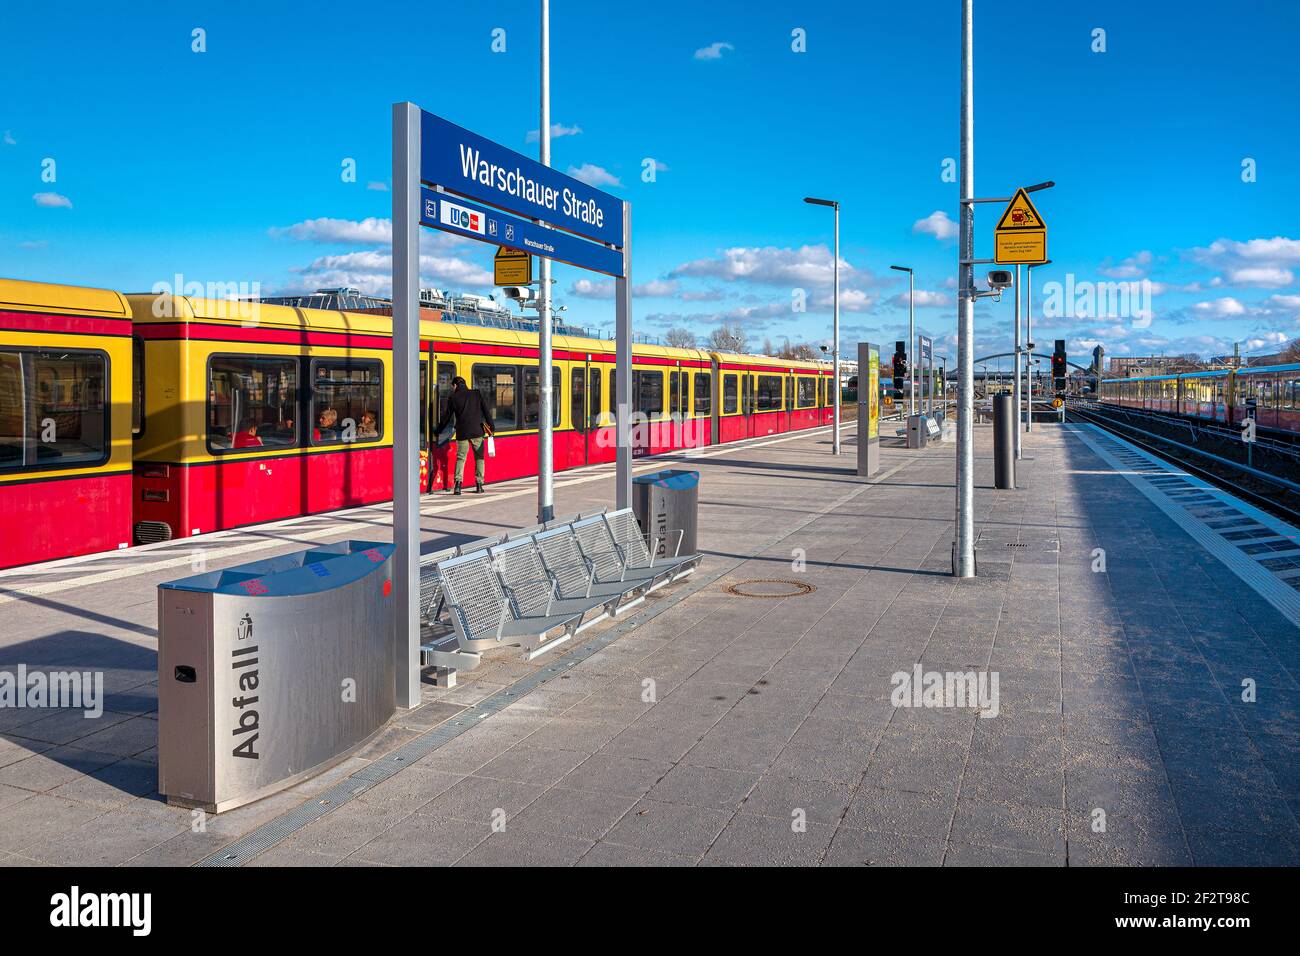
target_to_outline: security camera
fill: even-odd
[[[1009,270],[990,270],[987,275],[987,281],[990,288],[996,290],[1000,290],[1010,288],[1013,284],[1013,273]]]
[[[503,294],[509,299],[521,302],[529,301],[535,297],[535,292],[531,287],[523,286],[507,286],[502,289]]]

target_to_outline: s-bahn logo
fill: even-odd
[[[455,228],[483,235],[485,231],[484,217],[480,213],[444,200],[441,202],[440,217],[441,223]]]

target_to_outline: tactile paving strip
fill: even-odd
[[[1124,477],[1193,538],[1299,628],[1300,626],[1300,554],[1300,530],[1205,482],[1089,423],[1064,426]],[[1295,559],[1281,556],[1281,552],[1296,551]]]

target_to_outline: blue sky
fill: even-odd
[[[416,4],[386,0],[302,4],[233,2],[7,4],[0,81],[0,275],[139,291],[161,282],[258,283],[265,294],[344,284],[387,294],[391,102],[404,99],[533,156],[538,125],[537,5],[529,0]],[[552,81],[553,162],[632,202],[636,328],[654,335],[678,325],[704,335],[721,320],[741,323],[753,343],[829,339],[830,211],[802,204],[803,195],[827,195],[842,201],[842,338],[892,342],[906,326],[906,280],[890,263],[917,268],[918,325],[953,355],[956,187],[941,174],[957,153],[959,5],[954,0],[836,3],[663,2],[645,6],[553,0]],[[1066,338],[1075,354],[1100,341],[1111,354],[1256,352],[1300,336],[1300,135],[1289,63],[1300,40],[1300,5],[1291,0],[1109,2],[1065,3],[976,0],[976,193],[995,196],[1049,178],[1059,185],[1034,197],[1049,224],[1051,265],[1035,272],[1035,340]],[[429,233],[424,243],[424,284],[457,291],[489,292],[492,247]],[[569,267],[556,267],[557,297],[575,324],[610,325],[614,315],[607,282]],[[1147,279],[1127,305],[1068,309],[1042,291]],[[1009,347],[1012,309],[1009,297],[977,306],[977,347],[982,354]],[[980,208],[976,252],[989,253],[996,208]],[[806,53],[791,50],[794,29],[806,31]],[[806,291],[807,312],[792,311],[794,289]],[[205,30],[206,52],[193,52],[193,29]],[[659,168],[654,183],[641,178],[646,158]],[[495,29],[504,29],[506,52],[492,52]],[[356,161],[356,182],[341,177],[346,159]],[[1254,160],[1255,182],[1243,181],[1243,161]]]

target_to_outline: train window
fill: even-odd
[[[144,408],[144,365],[145,357],[143,339],[136,335],[132,340],[132,434],[139,437],[143,432]]]
[[[694,376],[694,415],[710,415],[712,411],[711,372],[696,372]]]
[[[383,426],[382,362],[376,360],[313,360],[311,374],[311,444],[316,445],[372,442],[381,439]]]
[[[734,414],[738,409],[738,376],[734,374],[723,375],[723,414]]]
[[[429,393],[428,388],[428,362],[421,358],[419,362],[419,435],[420,449],[425,451],[428,447],[428,435],[427,430]]]
[[[669,387],[670,391],[669,404],[669,410],[670,414],[676,414],[682,406],[681,383],[681,375],[679,371],[674,370],[669,372]]]
[[[787,411],[795,408],[796,397],[795,380],[795,376],[791,375],[787,377],[786,393],[785,398]]]
[[[797,388],[798,392],[797,401],[798,407],[802,408],[815,406],[817,399],[817,379],[809,377],[802,377],[797,380]]]
[[[298,360],[289,358],[284,359],[226,355],[210,357],[208,369],[208,446],[213,452],[258,447],[281,447],[297,445]]]
[[[446,412],[453,388],[453,381],[456,376],[456,368],[453,362],[438,362],[437,367],[436,387],[437,391],[437,420],[441,421]]]
[[[590,393],[588,402],[589,422],[589,427],[598,427],[601,423],[601,412],[602,386],[601,372],[600,368],[592,368],[589,375]]]
[[[74,350],[42,351],[22,349],[0,352],[0,470],[45,468],[100,463],[108,458],[107,357],[101,352]]]
[[[757,380],[756,405],[758,411],[780,410],[782,401],[782,380],[780,376],[772,375],[758,375]]]
[[[615,368],[609,369],[609,406],[611,414],[609,419],[610,423],[614,423],[617,413],[618,392],[617,383],[617,373]]]
[[[518,368],[514,366],[475,364],[472,370],[473,387],[484,396],[497,433],[518,429],[518,415],[516,407],[518,388]]]
[[[664,388],[663,373],[658,371],[633,370],[633,392],[635,403],[634,411],[640,412],[648,418],[652,419],[663,414]]]
[[[523,428],[537,428],[540,420],[540,377],[539,368],[535,366],[522,366],[524,385],[524,405]],[[561,382],[560,369],[552,367],[552,422],[554,428],[560,425]]]

